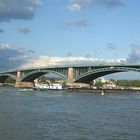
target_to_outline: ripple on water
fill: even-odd
[[[140,139],[140,116],[140,100],[140,93],[108,93],[103,96],[100,95],[102,94],[96,93],[60,92],[45,91],[19,92],[17,93],[15,89],[2,89],[0,95],[0,140],[23,140],[27,139],[42,140],[91,140],[138,140]]]

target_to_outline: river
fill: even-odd
[[[0,88],[0,140],[140,140],[140,92],[114,92],[107,93],[103,96],[99,93],[93,92],[95,93],[85,91],[81,92],[51,91],[23,91],[18,89],[12,88]]]

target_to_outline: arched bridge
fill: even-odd
[[[0,73],[0,83],[4,83],[7,78],[10,77],[14,79],[15,79],[16,83],[15,85],[19,87],[26,86],[32,86],[35,79],[41,76],[42,75],[50,73],[54,73],[54,74],[58,75],[64,79],[68,82],[74,82],[89,83],[93,80],[99,77],[114,73],[120,72],[124,72],[133,71],[140,72],[140,65],[102,65],[98,66],[92,65],[88,65],[90,66],[73,66],[51,67],[40,68],[26,69],[15,70],[11,71],[3,72]]]

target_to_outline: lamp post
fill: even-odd
[[[71,61],[72,53],[70,52],[69,51],[67,55],[68,57],[68,66],[71,67]]]

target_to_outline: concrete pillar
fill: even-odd
[[[74,68],[70,67],[68,69],[68,77],[67,82],[69,83],[73,83],[73,69]]]
[[[17,75],[16,80],[15,87],[26,87],[24,88],[29,87],[34,87],[33,82],[21,82],[21,75],[20,71],[17,71]]]
[[[20,82],[21,80],[20,71],[17,71],[16,82]]]
[[[4,85],[5,84],[0,82],[0,87]]]

